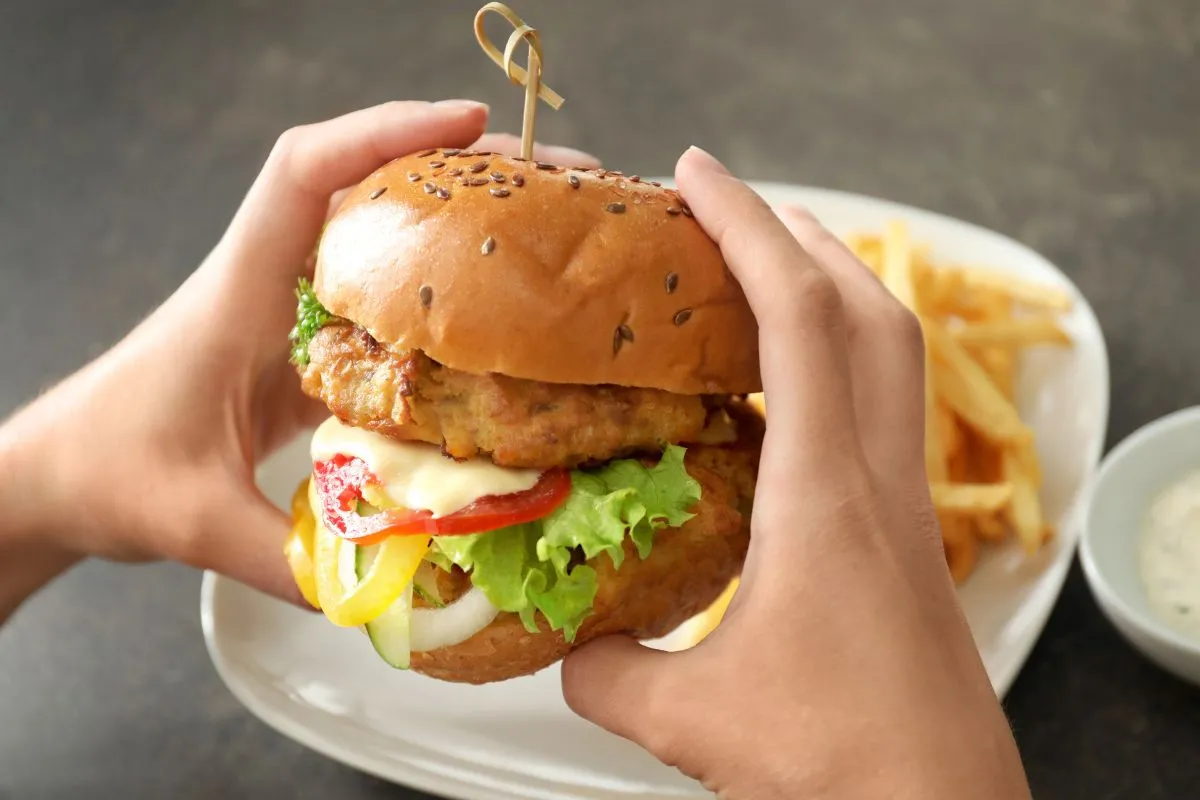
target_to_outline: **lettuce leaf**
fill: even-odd
[[[567,641],[573,641],[578,629],[591,612],[597,588],[595,568],[587,564],[572,565],[572,552],[578,548],[589,561],[605,553],[618,569],[624,560],[623,542],[628,535],[642,560],[651,553],[655,529],[680,526],[695,515],[690,511],[700,498],[700,486],[684,469],[685,448],[668,445],[659,463],[649,468],[635,460],[617,460],[594,470],[572,472],[572,491],[565,503],[544,519],[481,534],[435,537],[430,560],[444,567],[450,562],[471,573],[472,582],[501,610],[518,614],[527,630],[537,632],[536,612],[540,612],[552,630],[562,630]]]

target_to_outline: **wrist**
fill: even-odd
[[[4,622],[21,603],[40,588],[78,561],[80,557],[65,547],[53,525],[42,509],[47,507],[38,488],[39,476],[29,455],[30,449],[14,420],[0,425],[0,543],[0,623]]]
[[[0,508],[4,509],[0,521],[0,545],[7,549],[19,542],[23,543],[36,536],[38,525],[31,509],[32,502],[27,484],[29,480],[29,463],[25,454],[27,448],[20,432],[20,415],[0,424]]]

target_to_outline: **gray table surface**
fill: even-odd
[[[587,148],[626,172],[662,173],[691,142],[707,146],[744,176],[830,186],[910,202],[992,227],[1037,248],[1068,272],[1094,304],[1109,340],[1114,375],[1110,443],[1158,415],[1200,400],[1200,336],[1194,334],[1200,283],[1200,12],[1193,0],[941,0],[748,3],[740,15],[722,0],[603,3],[518,0],[517,10],[545,31],[549,80],[569,101],[561,112],[541,114],[543,137]],[[214,242],[277,134],[286,127],[396,97],[470,96],[491,101],[498,130],[519,126],[520,94],[478,53],[469,29],[476,2],[256,1],[6,0],[0,6],[0,410],[5,413],[106,347],[177,286]],[[16,798],[141,797],[420,797],[346,769],[275,734],[240,707],[217,678],[204,651],[197,613],[199,576],[181,568],[88,564],[39,595],[0,636],[0,794]],[[1140,661],[1101,618],[1076,567],[1042,638],[1006,702],[1039,798],[1195,797],[1200,780],[1200,695]]]

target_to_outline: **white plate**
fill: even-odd
[[[224,682],[251,711],[284,734],[328,756],[375,775],[437,794],[469,800],[708,797],[698,785],[663,767],[633,745],[574,717],[561,699],[557,667],[527,678],[481,687],[454,685],[391,670],[378,659],[362,635],[329,625],[322,617],[295,610],[220,577],[207,575],[202,592],[202,621],[209,652]],[[1048,349],[1027,354],[1017,382],[1022,413],[1036,431],[1045,474],[1043,498],[1047,515],[1061,532],[1054,544],[1032,562],[1022,557],[1014,546],[988,551],[960,596],[997,695],[1005,694],[1041,632],[1063,583],[1078,537],[1076,504],[1100,457],[1107,421],[1110,382],[1104,340],[1092,310],[1060,271],[1032,251],[1002,236],[959,221],[893,203],[823,190],[759,183],[758,188],[772,203],[798,203],[811,209],[837,233],[879,228],[892,218],[906,219],[915,241],[931,243],[936,258],[984,264],[1070,288],[1079,300],[1066,324],[1077,345],[1072,351]],[[260,484],[283,507],[308,468],[305,441],[299,441],[263,466]]]

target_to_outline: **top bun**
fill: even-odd
[[[315,294],[332,313],[361,325],[377,340],[399,350],[419,350],[448,367],[474,374],[496,373],[543,382],[652,388],[683,394],[761,392],[756,320],[715,244],[695,221],[677,192],[614,171],[571,169],[487,153],[439,148],[393,160],[354,188],[330,221],[320,243],[314,280]]]

